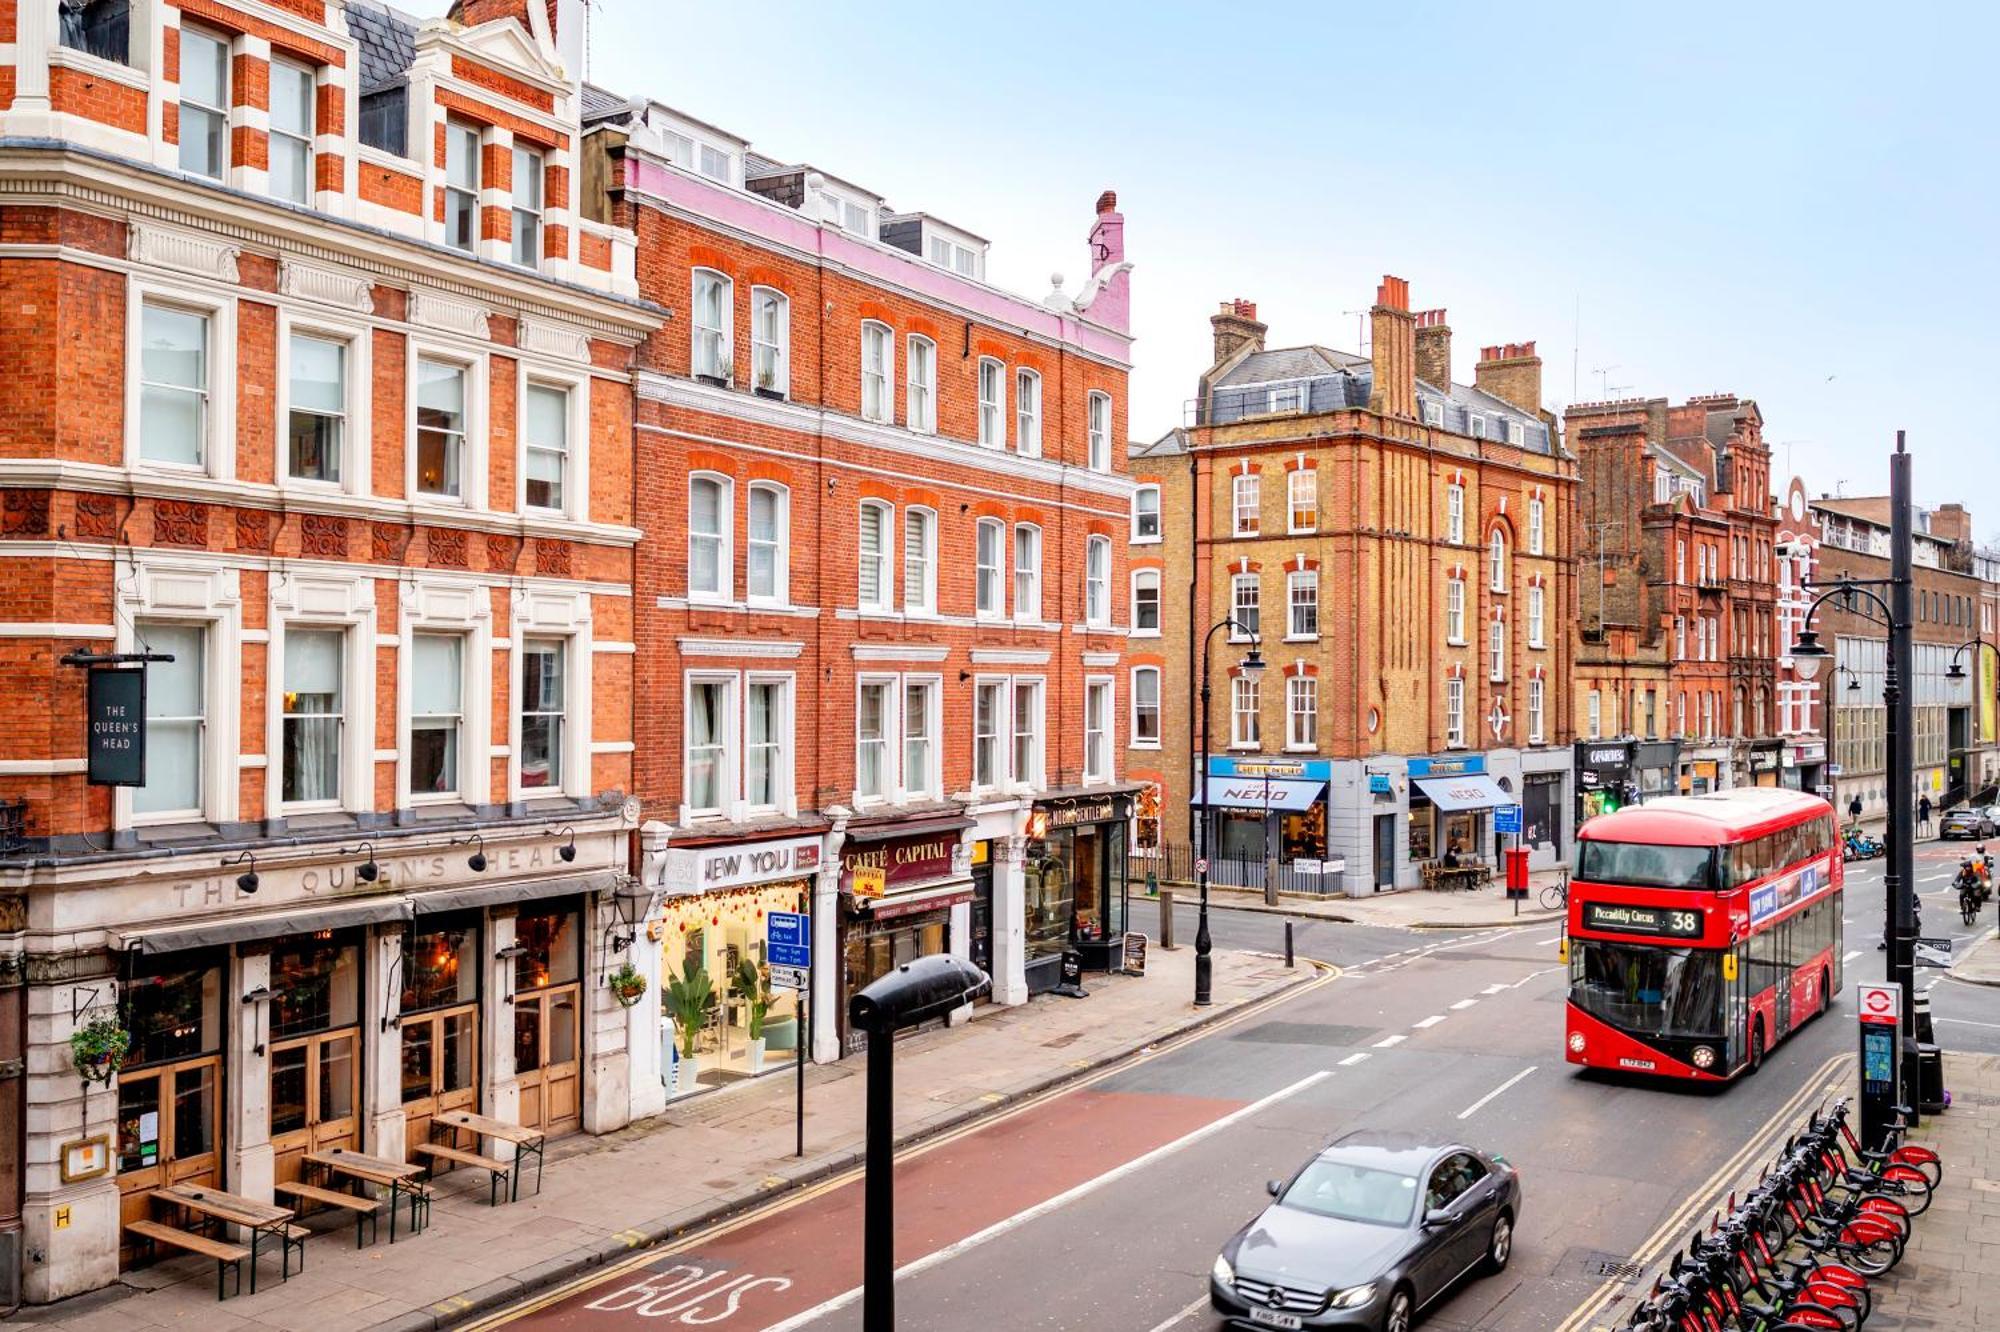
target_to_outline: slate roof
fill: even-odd
[[[1370,366],[1368,359],[1318,346],[1306,346],[1268,350],[1251,354],[1212,385],[1218,388],[1309,378],[1347,373],[1351,368]]]
[[[1152,457],[1178,455],[1186,453],[1186,430],[1175,426],[1157,440],[1128,449],[1128,457]]]
[[[631,109],[631,100],[597,85],[585,83],[581,91],[581,111],[583,122],[588,123],[593,121],[618,117]]]
[[[349,30],[359,44],[360,93],[365,94],[403,85],[415,57],[415,40],[419,20],[364,0],[349,0],[346,8]]]

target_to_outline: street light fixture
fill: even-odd
[[[1211,696],[1209,647],[1215,634],[1226,628],[1233,628],[1249,639],[1250,647],[1237,668],[1240,675],[1255,680],[1261,677],[1266,665],[1261,655],[1259,633],[1227,615],[1208,630],[1202,645],[1200,708],[1201,755],[1199,777],[1201,799],[1197,822],[1196,872],[1199,900],[1198,923],[1195,945],[1195,1006],[1209,1006],[1212,1002],[1212,941],[1209,922],[1209,884],[1208,865],[1210,812],[1208,802],[1208,772],[1210,764],[1210,730]]]

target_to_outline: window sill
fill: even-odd
[[[1260,536],[1260,532],[1256,529],[1249,529],[1237,528],[1232,531],[1232,537],[1248,539]]]
[[[1296,536],[1313,536],[1318,534],[1318,529],[1316,525],[1309,527],[1291,527],[1287,529],[1287,535]]]
[[[1233,742],[1228,747],[1229,751],[1246,752],[1258,752],[1261,747],[1260,742]]]
[[[1130,748],[1134,750],[1149,751],[1158,751],[1163,747],[1161,742],[1157,740],[1149,741],[1135,741],[1131,743]]]
[[[1163,537],[1158,535],[1150,536],[1143,536],[1135,535],[1130,538],[1129,545],[1156,545],[1163,544]]]
[[[1284,753],[1313,754],[1318,752],[1318,745],[1314,744],[1287,744],[1284,748]]]
[[[1129,632],[1128,638],[1157,639],[1162,637],[1162,632],[1159,628],[1141,629],[1134,629]]]
[[[1309,635],[1288,635],[1279,641],[1286,644],[1307,643],[1315,643],[1320,641],[1320,635],[1316,634]]]

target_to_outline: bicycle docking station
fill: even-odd
[[[1896,1107],[1905,1103],[1903,1099],[1901,1048],[1902,987],[1894,983],[1861,983],[1856,986],[1859,1036],[1860,1086],[1860,1141],[1871,1150],[1880,1146],[1897,1119]]]

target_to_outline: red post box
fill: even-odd
[[[1529,886],[1529,849],[1522,847],[1513,847],[1506,850],[1506,887],[1510,897],[1527,898]]]

